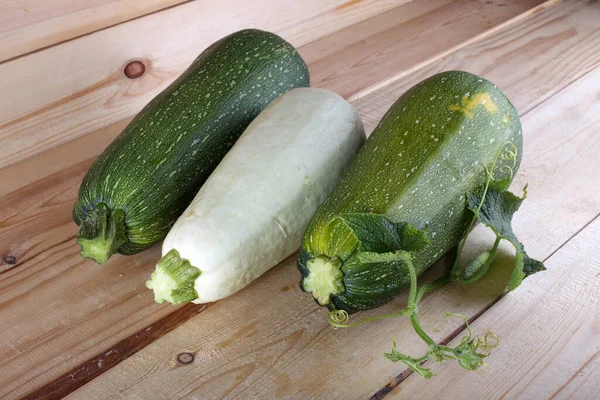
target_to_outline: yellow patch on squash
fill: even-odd
[[[460,111],[464,113],[468,118],[473,118],[475,109],[480,105],[484,107],[491,115],[497,112],[498,108],[488,93],[478,93],[470,97],[470,99],[468,95],[463,96],[461,103],[461,105],[455,104],[450,106],[449,109],[452,111]]]

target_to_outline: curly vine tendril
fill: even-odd
[[[406,316],[411,314],[412,312],[410,308],[402,310],[398,312],[385,314],[374,316],[349,324],[349,314],[344,310],[333,310],[329,312],[328,317],[328,321],[330,325],[334,328],[348,328],[363,324],[372,321],[395,317],[400,316]]]
[[[466,328],[468,335],[463,337],[461,340],[461,344],[464,344],[470,342],[472,343],[474,339],[475,340],[473,348],[474,351],[481,350],[487,353],[482,354],[483,357],[488,357],[492,349],[498,347],[500,339],[498,335],[490,331],[485,334],[481,340],[477,335],[473,339],[473,334],[468,320],[466,316],[461,314],[453,313],[445,313],[444,317],[452,316],[460,318],[464,320]]]
[[[328,322],[335,328],[344,327],[348,327],[349,315],[345,310],[333,310],[329,312],[328,317]]]
[[[507,141],[501,146],[495,156],[490,170],[485,169],[488,173],[488,178],[493,181],[499,179],[494,176],[494,172],[498,159],[502,160],[508,162],[503,164],[498,166],[498,172],[504,173],[508,174],[508,179],[512,178],[514,174],[514,169],[517,163],[518,150],[515,144]]]
[[[480,341],[479,340],[477,344],[479,349],[483,351],[487,352],[486,355],[489,355],[492,349],[498,347],[500,340],[499,336],[494,333],[490,331],[485,334],[482,342]]]

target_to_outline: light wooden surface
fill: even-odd
[[[405,319],[390,320],[348,330],[331,330],[325,320],[327,314],[297,289],[298,275],[292,257],[231,298],[204,307],[190,306],[179,308],[155,304],[144,283],[160,253],[157,246],[135,257],[115,257],[103,268],[79,258],[74,240],[76,229],[69,213],[80,181],[90,163],[127,123],[126,116],[164,83],[145,83],[153,88],[135,93],[131,81],[125,83],[132,98],[116,100],[116,117],[93,119],[88,112],[93,107],[104,108],[103,88],[93,88],[87,103],[73,99],[73,106],[40,115],[38,122],[49,128],[31,140],[68,132],[59,123],[82,124],[61,139],[79,138],[0,170],[0,321],[4,330],[0,340],[0,398],[52,398],[72,391],[95,376],[102,375],[72,394],[72,398],[173,398],[178,397],[333,398],[382,397],[409,375],[401,365],[390,363],[380,355],[391,346],[391,338],[412,331]],[[598,238],[598,228],[588,224],[600,214],[600,175],[592,173],[598,166],[600,115],[597,102],[600,86],[600,6],[590,1],[517,2],[501,1],[491,2],[448,1],[416,1],[382,13],[400,2],[350,2],[333,13],[347,13],[338,26],[322,28],[323,35],[371,15],[380,14],[302,47],[300,51],[309,64],[315,85],[341,91],[359,110],[369,131],[401,92],[423,78],[441,70],[464,69],[491,79],[510,97],[523,116],[525,147],[523,164],[514,184],[516,189],[530,182],[530,195],[515,219],[515,229],[533,257],[554,259],[573,247],[561,260],[588,256],[585,237]],[[422,323],[431,328],[435,340],[448,341],[460,334],[461,322],[440,317],[444,311],[460,312],[476,320],[475,328],[479,333],[489,327],[479,321],[488,321],[499,334],[508,336],[484,377],[494,374],[493,362],[506,375],[497,375],[490,393],[497,394],[515,384],[507,398],[542,384],[562,363],[562,349],[553,347],[555,364],[547,361],[549,371],[520,381],[513,373],[519,366],[503,371],[501,362],[520,346],[510,339],[513,332],[495,328],[502,324],[505,304],[516,294],[523,314],[514,315],[514,330],[526,330],[526,319],[546,292],[513,292],[491,307],[502,291],[495,276],[468,290],[455,284],[425,299],[421,307]],[[584,337],[590,346],[564,372],[582,370],[560,393],[562,397],[592,398],[597,357],[582,361],[599,342],[597,336],[576,336],[570,348],[578,349]],[[0,79],[2,67],[38,54],[41,60],[47,52],[82,40],[146,22],[183,14],[184,4],[0,65]],[[440,388],[462,378],[473,399],[476,388],[461,371],[436,365]],[[424,390],[416,376],[410,376],[391,395],[407,398]],[[84,70],[51,86],[48,98],[57,93],[78,93],[79,88],[67,87],[82,77]],[[528,285],[554,288],[566,272],[556,275],[541,273],[529,279]],[[177,68],[183,68],[192,40],[178,50],[163,50],[170,59],[181,57]],[[402,348],[408,351],[423,351],[422,344],[411,334],[403,337]],[[279,22],[302,43],[307,34],[289,21]],[[193,364],[177,364],[176,355],[187,351],[196,355]],[[372,315],[400,308],[405,302],[401,297]],[[483,229],[478,228],[474,248],[490,239]],[[567,292],[560,292],[559,301],[578,301]],[[10,265],[1,259],[5,255],[15,256],[18,264]],[[532,347],[530,356],[542,358],[541,347]],[[173,42],[166,39],[152,46],[153,51]],[[427,276],[434,277],[444,265],[437,265]],[[110,58],[98,70],[112,66]],[[333,16],[312,18],[324,22]],[[369,13],[358,7],[364,3]]]
[[[13,1],[1,0],[0,5],[0,62],[113,25],[184,2],[185,0],[146,0],[142,1],[130,0],[89,0],[83,1],[61,0],[48,1],[40,0],[19,0]]]
[[[562,88],[593,69],[600,64],[600,27],[598,20],[600,11],[596,5],[580,1],[566,1],[519,21],[506,29],[491,32],[481,40],[466,48],[441,57],[432,58],[410,76],[399,74],[393,76],[369,98],[363,101],[359,98],[371,92],[368,90],[362,91],[354,103],[363,110],[363,121],[367,130],[372,130],[392,103],[397,99],[398,95],[422,79],[443,70],[461,69],[484,76],[494,82],[502,82],[502,91],[511,90],[510,100],[521,113],[525,113]]]
[[[218,2],[204,0],[191,2],[127,22],[0,64],[0,76],[2,80],[2,94],[0,101],[0,168],[54,147],[132,115],[138,111],[171,82],[208,46],[228,33],[245,28],[256,28],[269,30],[281,35],[296,46],[300,46],[362,20],[404,3],[409,0],[368,0],[359,2],[338,0],[260,1],[223,0]],[[129,79],[123,73],[125,66],[133,60],[144,62],[146,73],[138,79]]]
[[[281,288],[294,287],[298,279],[293,260],[289,260],[252,286],[227,301],[218,303],[74,393],[73,398],[99,399],[107,397],[146,398],[153,394],[160,397],[252,398],[292,397],[297,398],[363,398],[371,396],[404,370],[403,366],[391,363],[381,356],[381,351],[390,349],[392,337],[396,336],[404,352],[419,354],[425,351],[423,343],[412,334],[410,324],[406,319],[387,320],[347,330],[331,330],[325,320],[326,312],[306,303],[306,296],[300,293],[281,293]],[[596,102],[600,93],[600,67],[539,105],[523,117],[525,160],[514,184],[515,190],[529,182],[529,197],[515,217],[514,227],[532,255],[545,260],[600,214],[600,178],[589,172],[590,165],[600,166],[595,156],[600,150],[600,139],[596,134],[600,125],[600,108]],[[472,318],[502,293],[495,280],[491,278],[473,287],[451,286],[427,298],[420,306],[420,319],[424,327],[430,327],[434,340],[446,340],[461,324],[460,320],[442,318],[443,311],[457,312]],[[529,287],[542,287],[536,293],[546,293],[545,279],[555,286],[556,280],[541,273],[526,280],[528,285],[507,295],[505,299],[516,297],[520,303],[532,296],[526,307],[536,308],[536,299]],[[474,330],[482,335],[491,328],[503,338],[511,333],[505,324],[506,309],[493,306],[484,315],[495,315],[494,322]],[[517,379],[505,379],[500,365],[495,379],[499,387],[482,398],[499,398]],[[183,351],[194,353],[197,357],[192,365],[177,365],[176,356]],[[399,391],[401,398],[413,398],[415,394],[428,390],[418,377],[410,378],[422,383],[413,391]],[[517,351],[503,341],[496,365]],[[600,346],[600,340],[589,337],[576,340],[577,347],[589,343],[590,351]],[[576,307],[596,309],[600,292]],[[369,315],[400,309],[405,301],[399,300]],[[577,301],[577,290],[570,295],[557,290],[556,301],[571,299]],[[464,398],[478,398],[480,388],[474,385]],[[439,398],[450,382],[445,380],[431,398]],[[476,230],[477,240],[484,241],[483,227]],[[554,353],[570,360],[569,355],[556,348]],[[531,342],[544,340],[538,335],[531,335]],[[585,291],[592,294],[599,281]],[[584,278],[590,280],[594,275],[584,271]],[[443,366],[433,366],[435,372],[444,371]],[[490,370],[485,376],[495,373],[490,359]],[[541,352],[547,348],[540,346],[531,351]],[[565,315],[558,313],[555,320],[564,319]],[[596,243],[589,242],[588,254]],[[514,320],[527,324],[519,315]],[[590,268],[598,272],[597,262]],[[541,315],[539,324],[548,315]],[[463,374],[466,383],[470,375]],[[448,374],[449,381],[456,376]]]
[[[457,50],[474,40],[491,33],[509,21],[514,24],[519,20],[539,11],[554,3],[535,0],[504,1],[501,7],[495,2],[451,0],[417,1],[391,10],[374,19],[370,19],[348,27],[323,39],[303,47],[300,52],[310,66],[311,80],[315,86],[324,86],[347,98],[359,97],[390,77],[408,73],[433,59]]]

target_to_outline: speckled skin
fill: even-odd
[[[303,277],[308,274],[306,261],[316,256],[339,257],[343,262],[345,292],[332,298],[329,308],[343,309],[350,312],[373,308],[388,302],[409,285],[408,271],[403,267],[362,265],[353,258],[358,242],[346,226],[332,218],[342,213],[376,213],[385,215],[395,222],[407,221],[427,231],[432,245],[414,256],[414,265],[419,275],[445,253],[457,244],[464,234],[473,215],[466,210],[465,194],[483,186],[486,180],[485,166],[490,165],[499,149],[505,142],[512,142],[519,151],[514,171],[518,168],[522,151],[522,133],[518,114],[514,107],[498,88],[490,82],[475,75],[459,71],[451,71],[435,75],[417,84],[396,101],[377,126],[332,194],[319,209],[305,232],[298,265]],[[510,176],[496,168],[496,179]]]
[[[309,75],[305,63],[293,47],[281,38],[271,33],[257,30],[243,30],[227,36],[204,51],[180,77],[147,105],[94,163],[84,178],[73,212],[74,221],[78,224],[103,201],[111,210],[122,209],[125,213],[125,220],[128,242],[117,250],[123,254],[134,254],[163,239],[173,224],[196,194],[201,186],[252,120],[273,100],[292,88],[309,86]]]

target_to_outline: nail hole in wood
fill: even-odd
[[[133,61],[126,65],[124,72],[127,77],[131,79],[135,79],[140,77],[144,74],[145,70],[145,65],[140,61]]]
[[[16,264],[17,260],[16,257],[15,257],[11,255],[6,255],[8,256],[4,256],[3,260],[6,264],[11,265],[12,265]]]
[[[194,355],[190,353],[184,352],[186,353],[182,353],[177,356],[177,361],[182,364],[189,364],[193,362],[194,360]]]

